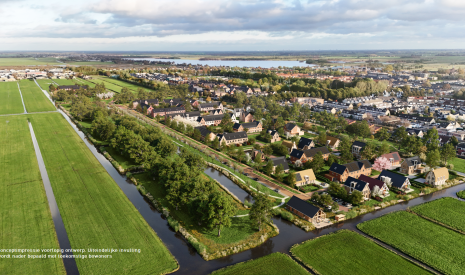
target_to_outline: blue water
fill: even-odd
[[[249,67],[276,68],[280,66],[285,67],[292,67],[296,66],[305,67],[311,67],[316,65],[310,64],[306,64],[305,62],[293,61],[285,61],[263,60],[240,61],[224,60],[199,60],[177,59],[167,59],[145,58],[130,58],[133,60],[143,60],[154,61],[175,62],[175,64],[183,64],[183,63],[195,65],[221,66],[240,67]]]

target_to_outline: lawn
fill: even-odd
[[[40,80],[36,80],[38,84],[39,84],[42,89],[48,92],[49,92],[49,87],[51,84],[55,84],[53,82],[53,80],[49,79],[38,79]]]
[[[59,249],[59,245],[36,158],[29,129],[27,120],[25,116],[7,116],[0,118],[0,165],[3,169],[0,169],[0,248],[5,249],[11,248],[26,249],[36,248]],[[0,269],[2,274],[66,274],[62,260],[58,258],[54,259],[37,259],[33,260],[25,258],[26,259],[0,259]],[[16,255],[26,253],[0,253],[3,255],[7,254]],[[51,256],[57,253],[46,253]],[[43,254],[41,253],[28,253],[32,254]]]
[[[72,80],[68,79],[53,79],[52,81],[56,83],[60,86],[75,85],[77,84]]]
[[[87,80],[95,84],[102,84],[102,82],[105,86],[105,88],[114,92],[119,93],[121,92],[122,87],[108,82],[101,80],[103,79],[99,79],[93,78],[95,79]]]
[[[452,164],[454,165],[454,169],[453,170],[460,172],[465,173],[465,159],[456,158],[451,161],[450,161],[447,163]]]
[[[339,231],[313,239],[292,247],[291,250],[292,255],[301,261],[306,265],[321,274],[333,274],[337,275],[342,274],[399,274],[429,274],[429,272],[396,254],[386,249],[372,241],[352,231],[346,230],[339,230]]]
[[[86,85],[90,87],[91,88],[95,88],[96,85],[93,83],[89,81],[79,78],[74,78],[73,80],[76,84],[81,85]]]
[[[382,241],[445,274],[465,274],[465,253],[465,239],[463,235],[454,231],[441,226],[413,214],[403,211],[389,214],[373,220],[362,223],[357,226],[361,231]]]
[[[277,252],[257,259],[239,263],[234,265],[223,268],[213,272],[212,274],[217,275],[232,275],[241,274],[245,275],[250,274],[250,275],[261,274],[273,275],[290,274],[294,275],[305,274],[311,274],[287,255],[282,253]]]
[[[0,114],[13,114],[24,113],[24,108],[21,99],[21,95],[20,95],[16,80],[15,82],[0,82]]]
[[[55,107],[42,91],[36,84],[34,81],[26,80],[22,80],[19,82],[21,91],[26,108],[27,112],[36,112],[55,111],[56,109]]]
[[[119,187],[109,175],[69,124],[59,113],[49,113],[47,114],[38,114],[30,116],[44,160],[61,215],[72,247],[77,248],[105,248],[126,249],[131,248],[140,249],[142,253],[113,253],[111,259],[76,259],[80,274],[159,274],[171,272],[178,267],[175,259]],[[84,253],[88,254],[103,254],[101,253]]]
[[[440,199],[439,199],[416,206],[411,209],[413,212],[444,224],[465,233],[465,202],[451,197],[445,197]]]
[[[49,64],[52,65],[61,64],[57,62],[55,58],[0,58],[0,66],[16,66],[37,65],[45,65]]]
[[[123,81],[109,77],[100,76],[99,79],[112,84],[123,87],[126,87],[134,92],[141,88],[145,90],[152,90],[150,89]]]

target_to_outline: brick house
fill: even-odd
[[[401,164],[401,158],[398,152],[394,152],[386,154],[379,156],[382,157],[383,157],[389,160],[390,160],[392,166],[397,166]]]
[[[245,123],[243,124],[235,123],[233,127],[233,131],[236,132],[240,132],[244,131],[248,133],[254,133],[261,132],[262,130],[262,126],[261,122],[257,121],[253,121],[255,122]]]
[[[423,173],[425,169],[425,167],[422,167],[421,164],[421,159],[417,156],[413,156],[415,157],[407,158],[402,162],[400,169],[400,173],[411,175],[417,173]]]
[[[275,130],[270,130],[266,131],[271,135],[270,143],[273,143],[281,140],[281,139],[278,132]]]
[[[329,150],[325,147],[319,147],[315,148],[304,150],[293,149],[291,153],[290,154],[290,160],[294,165],[297,160],[300,160],[302,164],[307,162],[308,161],[312,161],[314,156],[321,151],[322,155],[322,156],[325,161],[329,159],[328,158],[330,154]]]
[[[242,144],[247,142],[248,141],[248,137],[246,132],[236,132],[234,133],[228,133],[218,134],[217,136],[219,140],[220,144],[230,145],[233,144]]]
[[[242,112],[240,116],[240,120],[241,122],[245,122],[247,123],[255,121],[254,117],[251,113],[247,112]]]
[[[318,223],[326,219],[326,215],[324,211],[318,207],[311,204],[293,195],[286,205],[287,210],[303,219],[313,223]]]
[[[314,140],[303,137],[299,140],[299,142],[297,148],[301,150],[305,150],[310,149],[315,146]]]
[[[298,136],[301,135],[305,134],[303,132],[298,125],[291,123],[287,123],[284,127],[284,132],[286,136],[291,137],[298,135]]]
[[[183,107],[170,107],[172,108],[167,108],[153,109],[151,114],[154,119],[157,115],[160,116],[164,116],[172,114],[178,114],[185,113],[185,108]]]
[[[216,134],[210,131],[204,126],[198,126],[200,127],[196,127],[193,129],[198,129],[201,135],[201,140],[205,140],[206,137],[209,137],[210,142],[211,141],[215,139],[216,135]]]
[[[345,182],[348,177],[359,178],[362,174],[367,176],[371,175],[372,167],[371,163],[367,160],[363,160],[361,161],[356,161],[346,164],[342,165],[337,163],[333,163],[325,177],[333,181]]]
[[[369,185],[368,183],[355,178],[349,176],[345,182],[344,183],[344,187],[346,190],[348,195],[352,194],[355,190],[359,191],[363,194],[363,198],[362,201],[370,199],[371,189],[370,191]]]

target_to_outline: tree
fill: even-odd
[[[432,169],[437,166],[438,166],[441,158],[440,153],[438,149],[434,149],[436,150],[430,151],[428,152],[426,156],[426,165],[427,165]]]
[[[342,163],[347,163],[353,160],[353,155],[351,151],[352,143],[348,137],[344,136],[341,138],[341,142],[339,144],[338,149],[341,154],[340,155]]]
[[[251,208],[249,215],[250,220],[256,225],[258,226],[258,230],[261,231],[261,225],[272,220],[269,218],[271,217],[273,204],[271,200],[264,194],[259,193],[254,197],[255,201]]]
[[[454,136],[453,135],[450,139],[450,143],[455,147],[457,146],[459,142],[457,138]]]
[[[320,131],[318,137],[318,142],[322,145],[326,145],[327,138],[326,133],[325,131]]]
[[[304,166],[307,169],[314,169],[312,170],[316,173],[320,172],[321,168],[323,167],[325,163],[324,162],[323,156],[321,152],[318,152],[313,158],[311,162],[309,161],[306,162]]]
[[[398,128],[394,131],[393,137],[395,141],[399,146],[399,149],[401,149],[402,143],[405,138],[407,138],[408,134],[406,131],[405,127],[402,126]]]
[[[207,225],[211,228],[218,228],[218,237],[220,237],[221,231],[222,228],[231,226],[231,217],[236,213],[237,209],[233,202],[226,196],[220,192],[215,192],[211,194],[206,204],[205,211],[206,209],[206,219]]]
[[[98,137],[102,140],[104,141],[109,140],[112,136],[116,129],[115,125],[111,120],[106,117],[102,115],[103,116],[99,116],[92,121],[91,131],[93,135],[97,136]]]
[[[193,134],[193,139],[199,141],[201,138],[201,134],[199,129],[195,128]]]
[[[386,158],[384,157],[380,157],[376,159],[374,163],[373,168],[374,169],[378,171],[381,171],[390,169],[392,165],[390,161]]]
[[[423,138],[423,141],[429,151],[433,151],[439,148],[439,136],[438,132],[436,128],[430,128],[426,133]]]
[[[338,159],[335,155],[331,154],[330,154],[326,163],[328,165],[326,166],[331,166],[332,164],[336,162],[337,163],[338,163]]]
[[[244,149],[241,147],[240,146],[237,150],[236,158],[237,156],[237,158],[240,162],[241,164],[244,159],[245,157]]]
[[[291,171],[287,177],[287,182],[290,187],[295,188],[296,179],[295,172],[293,171]]]
[[[375,153],[376,149],[375,146],[371,143],[367,143],[365,147],[363,149],[361,153],[361,158],[364,159],[370,160],[377,154]]]
[[[349,201],[353,204],[360,204],[360,202],[361,202],[363,198],[363,194],[359,191],[358,190],[354,190],[354,192],[353,190],[349,197]]]
[[[217,149],[218,149],[219,145],[219,140],[217,135],[214,140],[212,142],[212,148]]]
[[[275,175],[279,176],[280,174],[284,172],[284,169],[282,164],[279,164],[275,169]]]
[[[376,138],[381,141],[386,140],[388,140],[391,136],[391,135],[386,128],[383,127],[383,128],[378,131],[375,135]]]
[[[259,164],[262,163],[262,153],[260,152],[258,152],[254,160],[254,162]]]
[[[273,150],[271,146],[272,145],[268,145],[264,146],[262,150],[263,152],[266,156],[270,156],[273,152]]]
[[[376,185],[375,185],[371,194],[373,197],[379,196],[380,194],[380,188]]]
[[[269,175],[268,176],[272,174],[274,165],[272,161],[270,160],[265,167],[264,172],[265,170],[265,174]]]
[[[379,148],[378,149],[378,154],[376,155],[380,156],[385,154],[390,153],[390,146],[387,142],[383,142]]]
[[[454,159],[456,156],[456,151],[454,147],[451,143],[447,143],[442,147],[440,151],[441,158],[443,161],[445,166],[446,164],[447,166],[447,162]]]

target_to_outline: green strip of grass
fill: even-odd
[[[451,161],[447,162],[454,165],[454,169],[452,170],[458,171],[464,173],[465,173],[465,161],[464,159],[456,158]]]
[[[291,250],[292,254],[308,266],[321,274],[414,274],[429,274],[429,272],[390,251],[385,249],[374,242],[352,231],[346,230],[339,230],[339,231],[314,239],[305,242],[295,246]]]
[[[0,117],[0,229],[0,249],[59,249],[58,242],[43,184],[39,170],[26,117],[22,116]],[[0,259],[0,274],[66,274],[62,260],[58,258],[54,259]],[[1,255],[39,254],[43,253],[2,253]],[[58,255],[55,253],[46,253],[50,255]]]
[[[75,82],[73,80],[65,79],[53,79],[53,83],[54,82],[61,86],[74,85],[75,85]]]
[[[258,274],[276,275],[287,274],[297,275],[304,274],[310,274],[304,268],[290,258],[288,255],[278,252],[253,260],[239,263],[213,272],[212,274],[219,275],[234,275],[238,274],[245,275],[249,274],[253,275]]]
[[[19,81],[21,91],[26,108],[27,112],[34,112],[55,111],[56,109],[54,106],[41,90],[35,83],[34,81],[28,80]]]
[[[2,82],[0,85],[0,114],[16,114],[24,112],[24,108],[21,100],[21,96],[18,89],[17,82]]]
[[[392,213],[370,221],[359,224],[357,227],[365,233],[378,239],[394,247],[416,259],[446,274],[465,274],[465,252],[465,239],[463,235],[410,213],[403,211]]]
[[[103,79],[97,79],[96,78],[89,80],[89,81],[95,84],[104,84],[106,89],[109,90],[114,91],[112,92],[120,93],[122,89],[122,87],[102,80]]]
[[[60,114],[56,113],[30,115],[32,122],[51,182],[53,189],[71,244],[72,248],[104,248],[127,249],[131,248],[140,249],[142,253],[113,253],[111,259],[76,259],[80,274],[161,274],[170,272],[176,269],[178,265],[173,257],[158,237],[118,186],[108,174],[68,123]],[[82,253],[87,254],[111,254],[109,253]]]
[[[36,80],[38,84],[39,84],[42,89],[48,92],[49,91],[49,87],[51,84],[56,85],[54,84],[52,79],[38,79],[40,80]]]
[[[445,197],[440,199],[439,199],[416,206],[411,209],[413,212],[444,224],[460,231],[465,232],[465,202],[460,200],[449,197]]]

